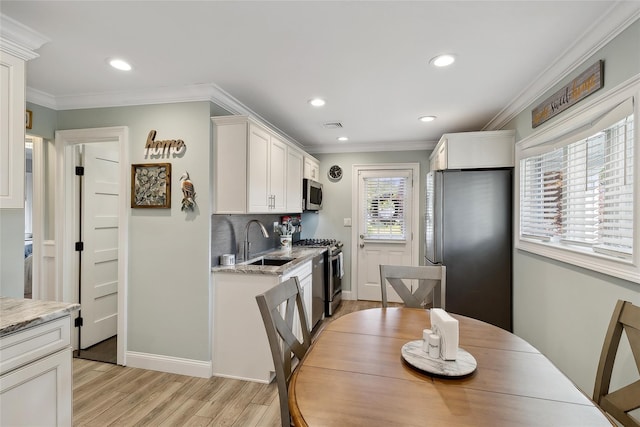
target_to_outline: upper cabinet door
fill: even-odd
[[[271,201],[271,195],[269,192],[269,174],[270,168],[269,166],[270,134],[256,125],[250,125],[249,130],[248,171],[248,211],[252,213],[264,213],[270,211]]]
[[[270,182],[269,194],[271,198],[271,210],[280,213],[286,213],[286,197],[287,175],[287,144],[272,136],[270,141],[269,160],[269,184]]]
[[[319,163],[313,158],[305,155],[304,160],[304,178],[313,180],[318,181],[320,176],[319,167]]]
[[[0,106],[0,208],[5,209],[24,208],[25,149],[25,64],[23,60],[3,51],[0,51]]]
[[[287,157],[287,183],[286,206],[286,213],[298,213],[302,212],[302,191],[303,169],[303,154],[289,146]]]

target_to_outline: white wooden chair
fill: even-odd
[[[387,297],[387,281],[404,302],[405,306],[412,308],[425,308],[429,294],[433,294],[433,307],[445,308],[446,282],[446,270],[445,266],[410,266],[388,265],[380,265],[380,278],[382,297],[382,306],[386,308],[388,304]],[[413,289],[403,280],[418,280],[418,284],[417,288]]]
[[[611,375],[623,330],[626,334],[639,372],[640,372],[640,308],[627,301],[618,300],[613,312],[612,317],[605,338],[598,367],[593,397],[594,402],[626,427],[631,426],[640,427],[640,421],[632,417],[627,413],[640,407],[640,379],[615,391],[610,391]]]
[[[300,285],[296,275],[270,289],[264,293],[256,296],[257,303],[259,307],[265,327],[274,363],[280,403],[281,421],[283,427],[291,426],[288,402],[288,384],[294,369],[294,363],[302,359],[310,347],[311,341]],[[294,317],[296,307],[302,333],[302,342],[294,334]],[[297,358],[294,362],[293,357]]]

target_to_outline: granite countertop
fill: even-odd
[[[291,261],[282,266],[262,265],[247,265],[241,262],[231,266],[216,266],[212,268],[212,272],[217,273],[261,274],[266,275],[282,275],[308,261],[320,254],[326,252],[326,248],[293,247],[289,250],[277,249],[258,254],[249,260],[250,261],[259,259],[261,257],[272,259],[295,258]]]
[[[46,301],[27,299],[16,299],[4,297],[0,297],[0,336],[6,335],[15,332],[53,320],[67,315],[72,312],[80,309],[80,305],[75,303],[67,303],[52,301]]]

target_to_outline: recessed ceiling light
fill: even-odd
[[[430,61],[431,64],[437,67],[445,67],[450,65],[454,63],[455,61],[455,56],[452,54],[445,54],[434,57]]]
[[[309,103],[310,104],[315,107],[320,107],[325,105],[325,100],[320,98],[313,98],[308,101]]]
[[[342,137],[338,137],[337,140],[343,142],[348,141],[349,139],[349,138],[345,136],[340,136]]]
[[[112,67],[122,71],[130,71],[132,68],[130,64],[125,61],[121,59],[111,59],[110,58],[109,63]]]
[[[419,117],[419,120],[423,122],[430,122],[435,120],[436,118],[436,116],[421,116],[423,117]]]

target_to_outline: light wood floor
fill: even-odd
[[[269,385],[216,377],[206,379],[126,367],[80,359],[73,359],[73,426],[226,426],[259,427],[280,426],[279,402],[275,381]],[[323,321],[328,322],[347,313],[363,309],[380,306],[380,302],[354,301],[343,301],[335,315]]]

